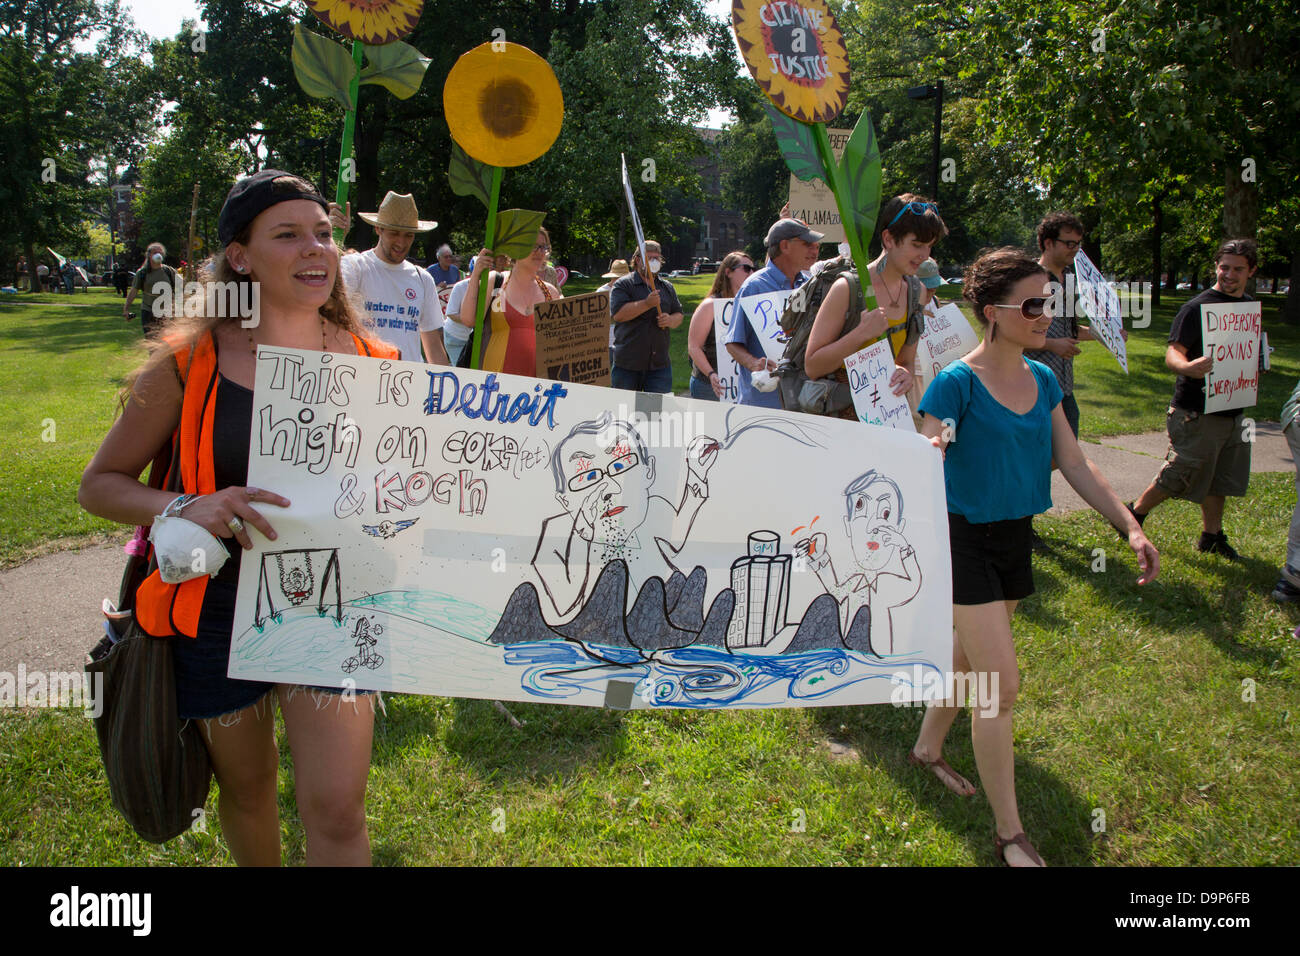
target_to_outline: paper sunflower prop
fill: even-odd
[[[382,45],[399,39],[411,33],[420,19],[424,0],[306,0],[307,5],[316,16],[330,28],[347,37],[373,45]]]
[[[511,42],[484,43],[461,56],[450,71],[444,89],[444,113],[453,138],[470,156],[492,167],[513,167],[527,164],[544,154],[559,136],[564,114],[563,94],[547,61],[527,48]]]
[[[784,0],[780,2],[757,2],[753,0],[733,0],[732,11],[733,27],[747,68],[768,97],[784,114],[805,123],[826,123],[839,114],[846,106],[849,78],[846,47],[836,20],[824,0]]]

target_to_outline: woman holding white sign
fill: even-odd
[[[1136,521],[1081,452],[1061,405],[1062,392],[1049,368],[1024,358],[1024,350],[1042,347],[1051,323],[1049,276],[1040,264],[1018,249],[1006,248],[983,255],[967,270],[963,291],[987,333],[979,346],[938,373],[922,400],[923,433],[945,452],[944,468],[952,557],[955,673],[992,676],[975,686],[991,686],[991,700],[972,701],[972,738],[977,767],[995,817],[995,847],[1000,859],[1012,866],[1044,865],[1027,838],[1019,817],[1014,781],[1012,710],[1020,682],[1010,621],[1018,602],[1034,592],[1031,565],[1031,516],[1051,508],[1050,485],[1053,457],[1063,476],[1081,497],[1125,534],[1142,570],[1139,585],[1156,578],[1160,558]],[[951,790],[966,797],[976,789],[941,759],[942,744],[962,702],[955,698],[948,704],[928,708],[909,761],[929,769]]]
[[[78,500],[87,511],[128,525],[151,526],[155,554],[168,577],[156,571],[136,589],[135,619],[148,634],[173,637],[178,716],[200,721],[218,785],[222,831],[239,865],[279,865],[280,851],[274,701],[278,699],[293,757],[297,801],[307,840],[306,861],[318,865],[370,864],[364,802],[371,751],[374,699],[366,693],[238,680],[227,678],[241,550],[252,548],[251,529],[274,541],[277,532],[258,508],[290,506],[289,498],[246,485],[253,416],[253,390],[259,346],[397,358],[398,350],[372,338],[363,328],[342,281],[326,203],[308,181],[268,168],[235,183],[220,213],[218,227],[223,249],[204,268],[206,291],[254,288],[255,315],[228,314],[227,303],[247,301],[247,295],[204,295],[212,314],[188,318],[178,309],[162,341],[125,387],[122,413],[83,474]],[[180,495],[140,483],[144,468],[167,448],[174,448],[180,478],[170,475],[164,487],[179,487]]]
[[[700,302],[692,316],[688,333],[688,351],[692,364],[692,374],[690,382],[690,393],[693,398],[717,402],[723,395],[723,386],[717,370],[717,359],[715,335],[715,299],[734,299],[739,288],[755,269],[751,258],[743,252],[735,251],[725,255],[716,273],[714,282],[706,297]]]
[[[910,193],[891,198],[880,214],[882,254],[869,265],[865,283],[856,274],[837,277],[820,304],[809,338],[803,363],[810,380],[832,375],[847,381],[844,360],[886,334],[889,339],[896,367],[889,383],[894,395],[903,395],[911,388],[916,351],[924,326],[922,300],[924,287],[915,274],[930,256],[933,245],[948,232],[935,204]],[[850,322],[849,310],[859,302],[871,307],[860,309],[860,321]],[[843,417],[856,420],[851,406]]]

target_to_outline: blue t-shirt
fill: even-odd
[[[1039,362],[1025,360],[1038,382],[1038,399],[1029,413],[1017,415],[995,399],[964,360],[951,363],[935,377],[920,403],[920,412],[955,423],[952,442],[947,446],[944,466],[947,509],[976,524],[1013,519],[1045,512],[1052,506],[1050,490],[1052,449],[1052,413],[1064,395],[1052,371]]]
[[[443,269],[436,260],[427,267],[427,271],[434,277],[435,283],[453,285],[460,281],[461,277],[458,267],[454,264],[447,270]]]
[[[765,293],[793,290],[807,281],[807,273],[800,273],[793,284],[774,264],[770,264],[752,274],[738,290],[737,299]],[[764,393],[753,388],[751,382],[751,371],[737,363],[739,382],[739,403],[747,405],[780,409],[782,405],[779,389]],[[762,357],[766,355],[760,339],[747,319],[742,320],[742,310],[738,309],[723,341],[743,345],[754,357]]]

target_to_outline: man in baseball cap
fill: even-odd
[[[437,228],[438,222],[420,220],[414,196],[389,191],[376,212],[360,212],[361,219],[375,227],[377,235],[376,246],[367,252],[345,255],[339,262],[344,281],[379,337],[400,349],[402,360],[419,361],[423,360],[435,364],[450,364],[443,342],[443,312],[434,278],[429,272],[405,260],[416,234]],[[346,232],[351,220],[336,204],[330,203],[331,222]]]
[[[751,275],[738,290],[737,300],[764,293],[793,290],[808,279],[808,270],[816,261],[824,235],[813,230],[800,220],[782,217],[769,230],[765,242],[768,252],[768,264]],[[752,386],[752,373],[776,368],[777,363],[767,357],[762,341],[749,322],[747,312],[745,321],[733,320],[725,338],[725,346],[738,365],[740,403],[780,409],[782,405],[779,389],[763,393]]]

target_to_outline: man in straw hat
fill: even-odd
[[[400,349],[402,360],[421,361],[422,347],[424,360],[434,364],[450,364],[443,342],[443,312],[434,278],[428,271],[405,260],[415,235],[435,229],[438,222],[420,220],[413,196],[389,190],[376,213],[359,212],[363,220],[375,227],[377,234],[376,246],[367,252],[345,255],[339,264],[345,284],[360,306],[379,337]],[[331,222],[346,231],[351,219],[335,204],[331,204]]]

